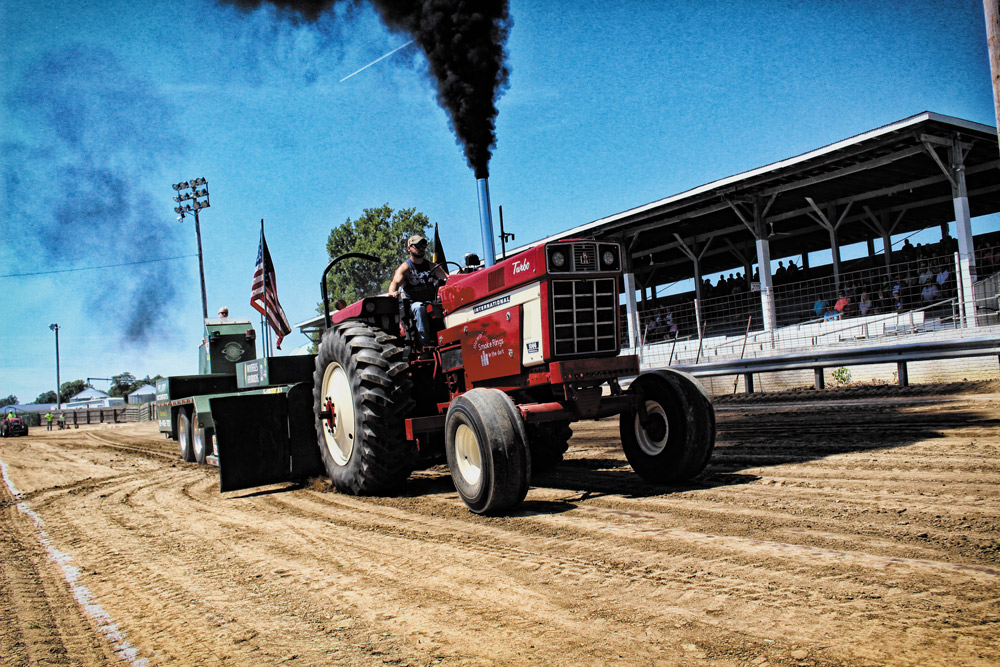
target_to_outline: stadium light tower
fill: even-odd
[[[203,310],[203,319],[207,319],[208,315],[204,268],[201,238],[200,231],[199,210],[210,206],[207,182],[203,176],[192,180],[174,184],[173,189],[178,192],[172,199],[178,204],[174,210],[178,215],[177,220],[182,222],[186,214],[194,214],[198,248],[199,265]],[[183,203],[189,199],[190,203]]]
[[[57,410],[61,410],[61,388],[60,373],[59,350],[59,326],[56,322],[50,325],[50,329],[54,331],[55,335],[56,368],[57,378],[56,390],[57,404]]]

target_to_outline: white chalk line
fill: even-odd
[[[134,667],[150,667],[150,659],[138,657],[138,650],[129,643],[115,621],[100,605],[86,586],[79,582],[80,572],[79,568],[70,564],[73,559],[70,555],[58,549],[48,537],[42,519],[27,504],[23,499],[23,495],[15,486],[9,475],[6,463],[0,460],[0,475],[11,494],[18,502],[16,506],[23,513],[32,519],[38,530],[39,541],[52,559],[60,566],[76,600],[86,614],[96,621],[99,630],[111,644],[116,654],[120,658]]]

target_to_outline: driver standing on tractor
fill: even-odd
[[[416,234],[409,238],[407,245],[409,258],[397,268],[388,291],[390,296],[398,296],[400,289],[411,302],[410,307],[422,345],[432,345],[429,315],[425,306],[436,299],[438,287],[447,279],[447,273],[441,265],[435,266],[424,258],[428,241],[423,236]]]

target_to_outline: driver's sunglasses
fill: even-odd
[[[428,245],[426,241],[415,244],[411,244],[411,247],[414,247],[418,249],[425,249]]]

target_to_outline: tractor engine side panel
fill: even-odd
[[[542,283],[536,281],[516,288],[508,293],[478,304],[463,307],[445,316],[445,325],[450,330],[477,320],[481,317],[505,312],[509,309],[520,309],[521,317],[520,329],[521,349],[519,353],[523,367],[536,366],[544,362],[544,333],[547,328],[547,320],[543,319],[544,310],[542,303]],[[444,334],[439,340],[443,343],[453,341],[456,336]]]
[[[521,372],[521,308],[512,307],[477,318],[462,326],[460,335],[462,358],[467,380],[474,385],[479,382],[494,378],[515,375]]]

